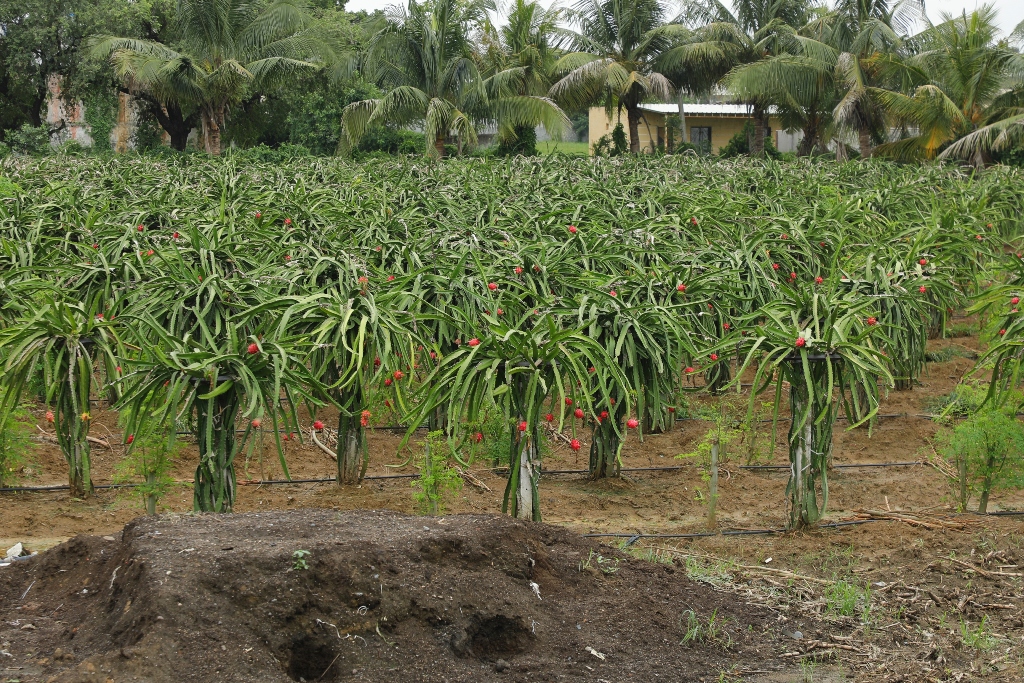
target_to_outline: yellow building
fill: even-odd
[[[746,105],[732,104],[684,104],[683,141],[690,142],[707,153],[716,153],[752,119],[752,108]],[[669,115],[679,113],[679,104],[645,104],[640,106],[642,115],[639,126],[640,147],[642,151],[651,152],[664,147],[668,142],[666,120]],[[589,140],[591,155],[597,141],[604,135],[610,136],[618,121],[615,111],[610,119],[603,107],[592,107],[589,111]],[[777,116],[769,116],[769,126],[773,141],[778,149],[780,124]],[[628,139],[628,124],[624,110],[620,116]],[[677,130],[676,143],[680,142]],[[783,139],[784,147],[789,140]]]

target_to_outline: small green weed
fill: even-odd
[[[716,643],[727,649],[732,645],[733,641],[731,637],[725,629],[725,620],[717,615],[717,608],[707,617],[700,617],[694,610],[690,609],[683,612],[680,618],[680,626],[683,633],[680,645],[691,645],[695,643]]]
[[[977,626],[972,628],[968,622],[962,618],[960,621],[960,634],[962,642],[965,647],[982,651],[990,651],[996,644],[996,638],[988,631],[987,624],[987,614]]]
[[[292,569],[297,571],[302,570],[308,570],[309,568],[308,563],[306,558],[310,556],[310,551],[306,550],[297,550],[292,553],[293,563]]]
[[[719,560],[703,562],[698,557],[689,556],[685,557],[685,571],[689,579],[715,586],[731,585],[733,577],[729,571],[730,563]]]
[[[802,683],[813,683],[814,679],[814,672],[817,666],[817,661],[812,658],[801,658],[800,663],[801,679]]]
[[[649,562],[671,565],[673,561],[671,553],[666,553],[650,547],[645,548],[632,546],[626,548],[624,540],[622,550],[626,551],[633,557],[637,559]]]
[[[954,323],[946,327],[945,334],[946,338],[969,337],[973,335],[977,332],[977,325],[966,322],[962,322],[958,323]]]
[[[852,616],[857,610],[858,603],[861,597],[861,590],[855,585],[843,580],[838,580],[825,588],[824,594],[826,601],[826,613],[831,615]]]
[[[131,436],[131,443],[126,444],[128,449],[126,457],[116,466],[113,481],[117,483],[132,483],[141,478],[141,482],[136,485],[133,492],[141,496],[147,513],[154,516],[157,512],[157,505],[160,498],[177,485],[171,475],[175,458],[183,451],[183,444],[174,442],[175,436],[170,428],[161,429],[155,418],[149,431]]]
[[[579,571],[585,571],[593,568],[597,568],[603,573],[607,575],[613,574],[618,571],[618,565],[620,560],[617,558],[606,558],[601,555],[596,553],[591,549],[588,557],[580,562]]]

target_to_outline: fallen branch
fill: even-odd
[[[37,427],[41,433],[37,436],[42,440],[51,443],[59,444],[59,441],[56,436],[45,431],[38,427],[38,424]],[[106,441],[96,437],[90,436],[86,436],[88,442],[96,444],[110,450],[111,448],[110,444]]]
[[[487,492],[491,492],[491,489],[468,470],[464,470],[460,467],[456,467],[455,469],[461,477],[470,483],[470,484]]]
[[[850,520],[869,519],[898,521],[906,523],[912,526],[918,526],[929,529],[948,529],[960,531],[966,531],[977,522],[966,520],[951,520],[929,515],[926,520],[924,515],[915,513],[892,511],[881,511],[856,509],[854,517]]]
[[[736,564],[729,561],[729,568],[743,569],[750,571],[761,571],[783,576],[793,579],[807,581],[826,585],[830,585],[834,582],[826,580],[798,574],[787,570],[769,567]],[[720,561],[724,561],[714,556],[694,554],[681,550],[660,546],[650,546],[650,547],[670,552],[676,554],[703,557]]]
[[[1024,576],[1024,573],[1013,573],[993,572],[982,569],[974,565],[951,558],[945,558],[952,562],[972,570],[986,577],[1020,577]]]

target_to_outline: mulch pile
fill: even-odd
[[[126,526],[120,537],[80,536],[36,557],[0,570],[0,680],[121,683],[128,681],[403,681],[717,681],[721,671],[746,672],[745,681],[793,665],[775,657],[785,651],[770,611],[746,604],[741,597],[690,581],[680,566],[642,561],[587,541],[561,528],[495,516],[472,515],[426,518],[376,511],[307,511],[142,518]],[[682,645],[689,609],[704,623],[712,614],[725,631]]]

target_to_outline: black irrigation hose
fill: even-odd
[[[678,534],[647,534],[625,533],[599,533],[581,534],[585,538],[603,538],[607,537],[628,539],[626,546],[630,546],[638,540],[646,538],[666,539],[675,538],[699,538],[719,536],[765,535],[785,533],[786,529],[763,529],[759,530],[727,530],[719,532],[690,533]],[[818,525],[816,529],[834,529],[877,522],[900,521],[896,519],[878,518],[854,520],[836,522]],[[1024,511],[997,511],[985,513],[965,513],[976,516],[1024,516]]]
[[[289,480],[263,480],[252,482],[240,482],[239,485],[279,485],[313,483],[329,483],[337,481],[334,477],[328,478],[295,479]],[[70,489],[69,485],[49,485],[47,486],[34,486],[0,488],[0,493],[61,491]],[[836,465],[833,468],[884,467],[921,465],[925,463],[917,462],[903,462],[899,463],[875,463]],[[670,471],[682,470],[687,466],[664,466],[660,467],[623,468],[619,472]],[[418,473],[411,474],[377,475],[366,475],[362,480],[412,479],[420,477]],[[740,466],[740,469],[755,470],[781,470],[790,469],[790,465],[757,465],[755,466]],[[95,484],[93,489],[110,489],[133,488],[138,484]],[[586,474],[590,470],[560,470],[542,471],[541,474],[555,475],[562,474]],[[507,469],[496,470],[497,475],[507,474]]]
[[[832,469],[860,468],[883,467],[913,466],[927,464],[919,461],[911,461],[909,462],[881,463],[863,463],[843,464],[833,465]],[[741,465],[738,469],[753,470],[787,470],[791,469],[791,465],[756,465],[752,466],[746,465]]]
[[[337,481],[336,477],[326,478],[294,479],[290,480],[270,480],[246,481],[237,482],[239,486],[284,485],[293,484],[316,483],[333,483]],[[7,487],[0,489],[0,493],[62,491],[71,489],[69,485],[49,485],[45,486]],[[409,479],[421,477],[417,472],[413,474],[378,475],[364,475],[363,480]],[[101,484],[92,486],[96,489],[113,489],[134,488],[142,484]],[[192,483],[187,481],[174,483]]]

